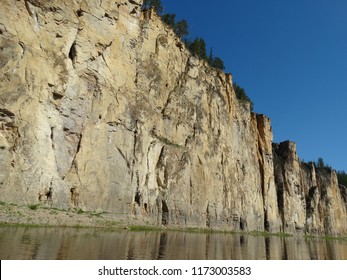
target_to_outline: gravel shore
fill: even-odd
[[[103,213],[93,212],[85,212],[80,209],[64,210],[46,207],[39,205],[25,205],[7,204],[0,201],[0,224],[5,225],[7,224],[28,225],[57,226],[74,227],[80,226],[81,227],[96,227],[119,228],[127,228],[128,224],[122,220],[120,216],[116,214],[101,212]]]

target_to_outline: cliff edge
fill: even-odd
[[[294,143],[273,144],[270,120],[263,115],[251,113],[248,103],[239,102],[233,89],[231,75],[212,68],[204,61],[192,55],[176,35],[152,10],[141,11],[142,0],[68,0],[25,0],[19,1],[1,0],[0,29],[0,201],[24,204],[37,203],[65,209],[76,208],[91,211],[107,211],[133,223],[182,227],[203,227],[236,231],[304,232],[322,234],[347,234],[347,204],[343,197],[347,190],[338,184],[335,171],[321,169],[299,161]]]

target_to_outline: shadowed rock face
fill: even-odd
[[[243,231],[260,230],[341,234],[347,231],[346,206],[334,172],[319,170],[298,161],[294,143],[287,142],[272,146],[272,132],[269,118],[251,113],[248,104],[239,103],[232,88],[232,76],[208,67],[206,62],[191,55],[169,27],[163,24],[153,11],[141,12],[141,1],[62,1],[19,1],[1,0],[0,25],[0,192],[2,201],[21,203],[43,203],[63,208],[75,207],[117,213],[124,219],[133,223],[188,227],[204,227]]]
[[[344,201],[344,195],[345,187],[338,185],[336,173],[329,168],[317,168],[312,164],[303,163],[298,159],[295,143],[287,141],[279,144],[274,144],[273,147],[275,158],[274,162],[275,170],[275,178],[277,190],[279,210],[285,232],[294,232],[298,231],[323,234],[325,233],[334,234],[342,233],[346,231],[346,201]]]

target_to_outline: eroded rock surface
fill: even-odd
[[[1,0],[0,27],[0,191],[1,201],[21,203],[41,203],[63,208],[77,207],[86,210],[111,212],[134,223],[183,227],[202,227],[246,231],[259,230],[342,234],[347,232],[346,209],[346,190],[338,186],[335,172],[315,169],[299,161],[292,143],[287,142],[272,147],[272,131],[268,117],[251,113],[248,104],[239,103],[233,90],[231,75],[209,67],[206,62],[191,55],[174,33],[152,10],[141,12],[142,1],[122,0],[61,0],[49,1],[33,0],[19,1]]]

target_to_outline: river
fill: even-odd
[[[100,229],[45,227],[26,227],[0,226],[0,259],[21,260],[33,259],[56,260],[129,260],[134,259],[139,260],[143,259],[152,260],[198,260],[211,259],[215,260],[226,259],[249,260],[280,260],[284,259],[303,260],[320,259],[347,260],[347,241],[318,238],[292,237],[260,236],[214,233],[196,233],[176,231],[161,232],[157,231],[136,232],[124,230],[115,231]]]

